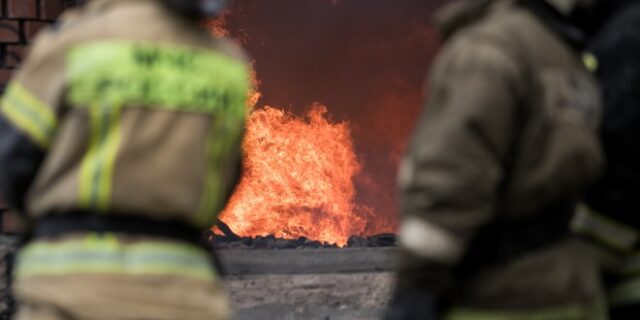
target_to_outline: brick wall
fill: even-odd
[[[0,92],[3,91],[5,84],[26,53],[26,49],[28,45],[37,32],[44,26],[54,22],[58,16],[63,10],[80,2],[79,0],[0,0]]]
[[[54,22],[60,13],[66,8],[78,4],[82,0],[0,0],[0,93],[2,93],[7,82],[27,51],[27,47],[35,35],[42,27]],[[10,232],[14,232],[20,229],[18,221],[6,212],[3,212],[4,204],[0,198],[0,233]]]

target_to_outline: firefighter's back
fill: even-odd
[[[4,115],[45,152],[40,168],[27,194],[24,211],[34,220],[34,239],[21,251],[16,268],[15,294],[23,303],[18,319],[70,318],[82,319],[226,319],[228,315],[226,301],[208,252],[199,245],[199,230],[211,226],[236,183],[248,83],[248,75],[243,52],[228,41],[211,39],[205,30],[168,9],[157,0],[94,0],[82,8],[67,13],[57,26],[39,35],[27,60],[9,87],[3,105]]]

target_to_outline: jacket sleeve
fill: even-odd
[[[9,204],[20,212],[24,212],[24,200],[31,184],[45,155],[45,150],[40,147],[24,134],[5,117],[0,117],[0,192]]]
[[[430,83],[430,96],[408,152],[401,165],[399,179],[402,221],[400,228],[400,239],[401,253],[397,284],[399,290],[427,290],[438,292],[446,290],[452,280],[451,271],[464,255],[469,241],[476,233],[494,214],[500,186],[504,176],[505,163],[514,141],[523,79],[521,66],[508,50],[495,42],[469,39],[450,44],[436,61]]]
[[[0,104],[0,197],[4,197],[11,206],[23,212],[25,208],[25,198],[57,131],[57,116],[59,112],[64,80],[64,54],[56,54],[61,45],[55,38],[55,34],[48,30],[41,33],[36,39],[28,56],[6,88],[4,95]]]

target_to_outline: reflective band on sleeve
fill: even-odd
[[[436,225],[427,222],[419,218],[412,217],[403,221],[400,228],[399,237],[400,245],[412,253],[427,259],[447,264],[451,264],[456,262],[461,257],[463,248],[458,239],[449,231]]]
[[[575,233],[591,237],[615,250],[627,253],[631,252],[640,238],[640,234],[636,229],[628,227],[594,211],[584,205],[580,205],[577,210],[571,225],[572,229]]]
[[[70,240],[54,243],[37,243],[29,245],[19,254],[15,275],[19,278],[42,275],[95,274],[103,274],[181,276],[207,280],[214,280],[215,276],[208,253],[196,247],[185,244],[154,242],[140,242],[128,244],[121,242],[113,235],[92,235],[82,239]]]
[[[10,84],[2,101],[2,114],[16,126],[20,130],[26,134],[36,143],[41,147],[47,149],[51,144],[57,125],[56,117],[51,107],[48,106],[30,93],[18,83]]]

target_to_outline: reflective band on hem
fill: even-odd
[[[592,210],[584,205],[578,207],[571,225],[572,229],[575,233],[591,237],[615,250],[627,253],[631,252],[640,239],[640,233],[635,229],[628,227]]]
[[[399,234],[400,245],[412,253],[424,258],[447,264],[455,263],[459,259],[462,254],[462,246],[458,239],[449,231],[436,225],[415,217],[411,217],[402,222]]]
[[[625,283],[617,286],[610,290],[609,295],[610,302],[612,306],[622,306],[627,305],[636,304],[640,303],[640,278],[636,278]]]
[[[37,243],[29,245],[19,253],[15,276],[19,278],[46,275],[93,274],[102,274],[179,276],[188,277],[204,280],[213,280],[215,276],[208,253],[192,245],[173,243],[151,242],[122,243],[113,235],[91,235],[82,239],[68,240],[56,243]]]
[[[40,146],[46,149],[50,146],[57,126],[57,121],[53,110],[48,106],[36,98],[18,83],[11,83],[2,101],[2,113],[18,128],[25,133],[36,143]]]

